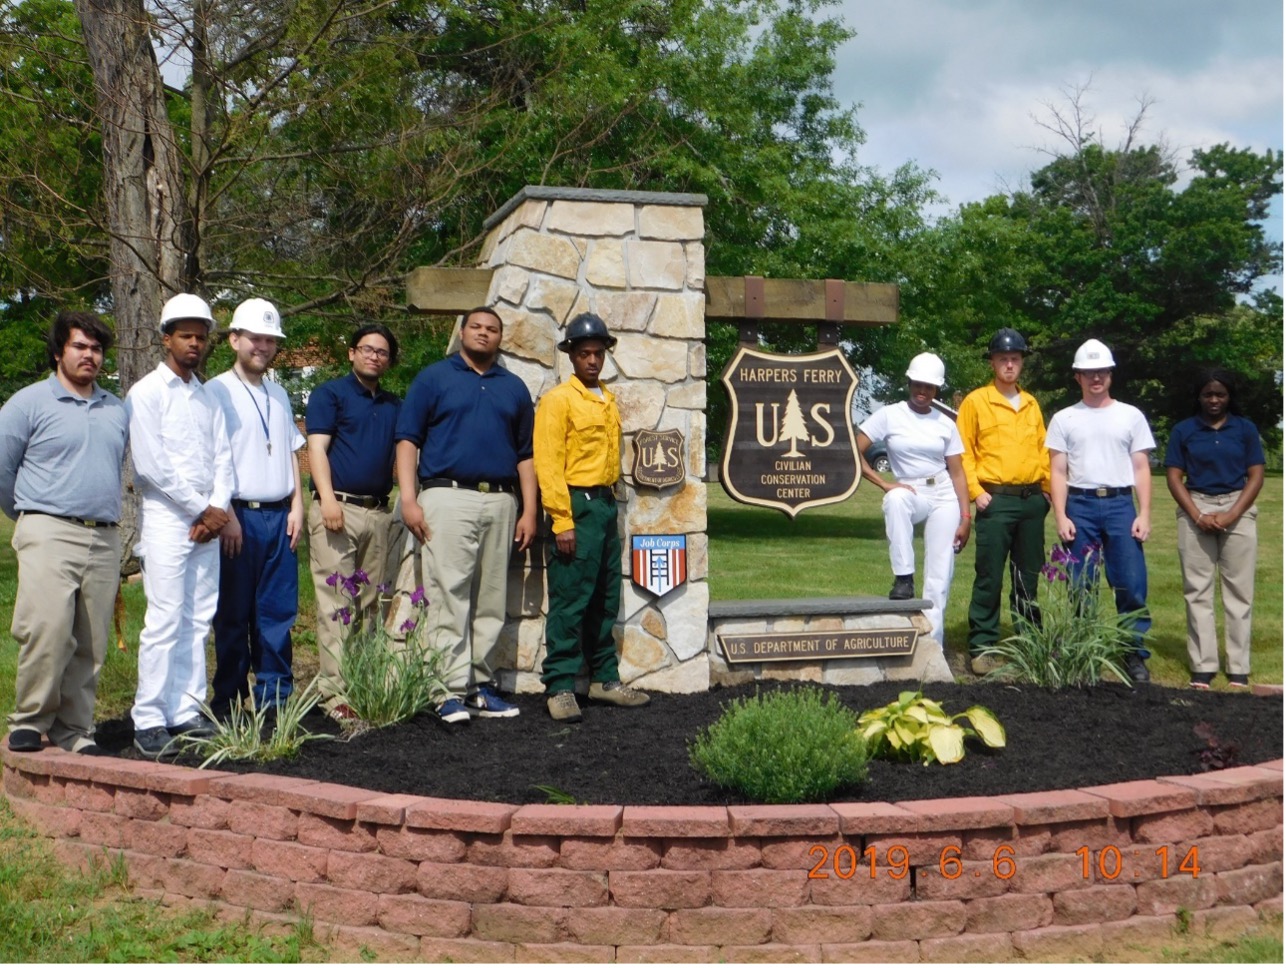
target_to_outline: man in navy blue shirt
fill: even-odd
[[[512,550],[525,551],[537,529],[537,490],[532,455],[533,403],[525,383],[498,364],[503,325],[495,309],[480,307],[465,314],[460,330],[460,351],[423,370],[412,383],[397,423],[396,468],[404,525],[423,545],[423,565],[427,603],[425,644],[449,652],[447,683],[450,694],[437,708],[444,722],[465,723],[474,715],[486,718],[517,716],[518,708],[497,696],[493,680],[493,655],[505,618],[508,561]]]
[[[324,707],[336,721],[353,720],[357,715],[343,700],[346,686],[340,668],[345,629],[382,620],[379,608],[380,587],[393,580],[389,562],[396,532],[388,497],[393,486],[394,434],[401,400],[380,386],[380,378],[397,361],[398,341],[390,329],[377,323],[359,327],[350,337],[348,355],[352,367],[349,374],[316,387],[310,394],[306,412],[306,432],[313,499],[308,514],[311,570],[316,591],[319,660],[318,687]],[[345,592],[342,579],[360,575],[365,575],[365,584],[358,582],[357,602]]]

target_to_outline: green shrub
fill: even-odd
[[[856,731],[856,715],[835,697],[812,686],[736,700],[724,705],[722,715],[715,723],[700,732],[688,749],[693,766],[720,786],[738,791],[759,803],[798,803],[819,801],[839,787],[862,782],[867,776],[865,742]]]
[[[1037,597],[1042,616],[1039,625],[1019,620],[1014,635],[982,651],[1006,663],[989,677],[1010,679],[1053,689],[1096,685],[1106,673],[1131,686],[1133,682],[1124,670],[1125,657],[1134,650],[1135,623],[1143,612],[1135,611],[1117,615],[1112,599],[1103,602],[1099,593],[1102,584],[1091,586],[1075,575],[1077,563],[1069,551],[1056,545],[1042,570]],[[1095,564],[1089,558],[1102,556],[1101,548],[1091,545],[1086,553],[1086,565]]]

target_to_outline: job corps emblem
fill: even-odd
[[[633,437],[634,458],[632,473],[636,485],[660,488],[682,483],[686,476],[684,461],[684,436],[677,428],[663,431],[640,430]]]
[[[634,583],[658,596],[663,596],[686,581],[687,575],[687,560],[686,535],[636,535],[631,537],[631,578]]]
[[[731,497],[742,503],[776,508],[793,517],[804,509],[841,502],[854,494],[861,472],[849,413],[857,386],[857,375],[838,348],[810,355],[790,356],[771,354],[742,346],[720,377],[730,396],[730,422],[723,453],[721,482]]]

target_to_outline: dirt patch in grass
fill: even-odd
[[[512,719],[475,720],[467,726],[446,726],[429,714],[401,726],[369,731],[348,741],[309,742],[295,759],[267,764],[222,765],[228,769],[289,775],[392,793],[516,803],[540,803],[549,799],[541,787],[558,789],[577,802],[600,804],[732,804],[746,801],[705,781],[689,763],[688,746],[701,728],[714,721],[730,699],[755,694],[753,686],[689,695],[654,695],[651,705],[635,710],[585,704],[583,723],[559,726],[547,716],[542,696],[514,696],[522,714]],[[872,761],[868,781],[828,798],[834,801],[880,801],[990,795],[1087,786],[1203,771],[1201,754],[1209,742],[1198,735],[1197,728],[1224,746],[1237,745],[1235,765],[1253,764],[1282,757],[1282,698],[1115,684],[1055,693],[1026,686],[982,683],[931,685],[925,692],[955,714],[976,703],[992,709],[1007,730],[1008,746],[992,751],[971,740],[965,760],[949,767]],[[857,712],[885,704],[913,684],[889,683],[863,687],[832,687],[841,700]],[[98,739],[107,752],[135,758],[129,720],[100,723]],[[305,724],[314,731],[339,732],[333,723],[316,713]],[[790,688],[765,684],[760,689]]]

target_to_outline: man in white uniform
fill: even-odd
[[[211,708],[221,717],[249,694],[248,674],[255,671],[254,707],[276,709],[293,691],[291,631],[298,611],[298,565],[295,551],[304,523],[297,451],[306,444],[295,423],[288,395],[280,385],[264,378],[284,337],[277,309],[268,301],[252,297],[236,307],[228,336],[236,357],[233,368],[211,380],[211,390],[223,410],[230,437],[235,481],[232,502],[233,516],[221,537],[223,556],[218,607],[214,619],[216,667]]]
[[[909,381],[908,400],[881,408],[860,425],[858,439],[864,478],[886,492],[882,503],[894,580],[889,598],[900,601],[914,597],[914,526],[924,521],[924,597],[932,603],[926,613],[931,625],[931,636],[943,644],[943,615],[953,573],[955,557],[969,541],[971,520],[967,487],[961,456],[964,446],[953,420],[931,405],[945,379],[944,364],[935,354],[924,353],[914,357],[906,373]],[[884,440],[895,481],[886,481],[864,460],[871,443]]]
[[[131,452],[141,501],[140,537],[136,550],[141,560],[147,608],[139,643],[137,692],[132,712],[136,749],[149,758],[159,757],[175,735],[208,733],[212,725],[199,712],[206,695],[205,645],[218,594],[219,556],[217,538],[229,520],[228,509],[233,487],[231,455],[223,414],[209,391],[194,374],[206,352],[214,321],[207,303],[193,294],[178,294],[161,309],[160,328],[166,356],[161,365],[130,388],[126,403],[130,419]]]
[[[1077,349],[1072,367],[1082,391],[1082,401],[1053,415],[1046,438],[1051,464],[1051,497],[1059,538],[1069,544],[1073,559],[1073,578],[1092,590],[1096,585],[1100,561],[1105,567],[1108,583],[1114,591],[1118,614],[1140,611],[1135,627],[1135,651],[1126,657],[1126,671],[1135,682],[1150,681],[1142,636],[1152,625],[1146,610],[1147,576],[1143,545],[1150,533],[1151,477],[1148,454],[1156,445],[1145,417],[1137,408],[1110,398],[1114,359],[1108,346],[1093,338]]]

